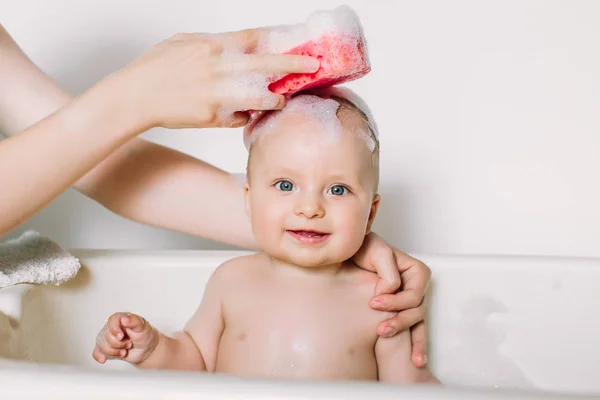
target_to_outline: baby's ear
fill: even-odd
[[[244,185],[244,198],[246,214],[249,216],[250,216],[250,198],[249,194],[250,188],[248,182],[245,182]]]
[[[377,213],[381,198],[379,194],[375,194],[372,203],[366,230],[365,235],[367,235],[371,233],[372,225],[374,221],[375,217]]]

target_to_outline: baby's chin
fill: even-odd
[[[320,268],[328,267],[334,265],[340,264],[350,259],[353,254],[343,254],[339,252],[322,252],[316,249],[306,248],[308,249],[294,249],[294,251],[287,251],[289,252],[282,251],[275,257],[287,263],[292,264],[304,268],[317,270]]]

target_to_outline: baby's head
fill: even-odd
[[[365,103],[347,88],[331,88],[300,95],[290,99],[283,110],[268,113],[259,121],[248,125],[244,133],[244,140],[249,150],[247,177],[248,181],[245,188],[246,208],[250,216],[254,233],[260,248],[273,257],[301,266],[316,267],[342,262],[352,257],[358,250],[369,232],[379,204],[378,186],[379,176],[379,147],[376,125]]]

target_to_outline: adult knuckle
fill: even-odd
[[[209,55],[218,55],[222,53],[224,49],[224,48],[223,44],[217,41],[213,40],[209,40],[206,44]]]
[[[215,105],[209,105],[199,109],[197,117],[199,121],[203,124],[211,125],[217,122],[218,118],[218,113],[219,107]]]
[[[194,42],[194,51],[200,56],[204,57],[208,57],[218,55],[222,52],[223,48],[222,44],[215,40],[210,39],[206,38],[197,38]]]

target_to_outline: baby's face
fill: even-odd
[[[331,125],[308,119],[300,114],[283,115],[269,128],[273,131],[265,134],[252,146],[246,190],[246,207],[250,217],[255,236],[261,249],[273,257],[304,267],[317,267],[345,261],[356,253],[370,229],[379,201],[376,191],[377,174],[373,167],[372,153],[362,136],[350,130],[356,129],[356,121],[342,124],[344,132],[329,132]]]

